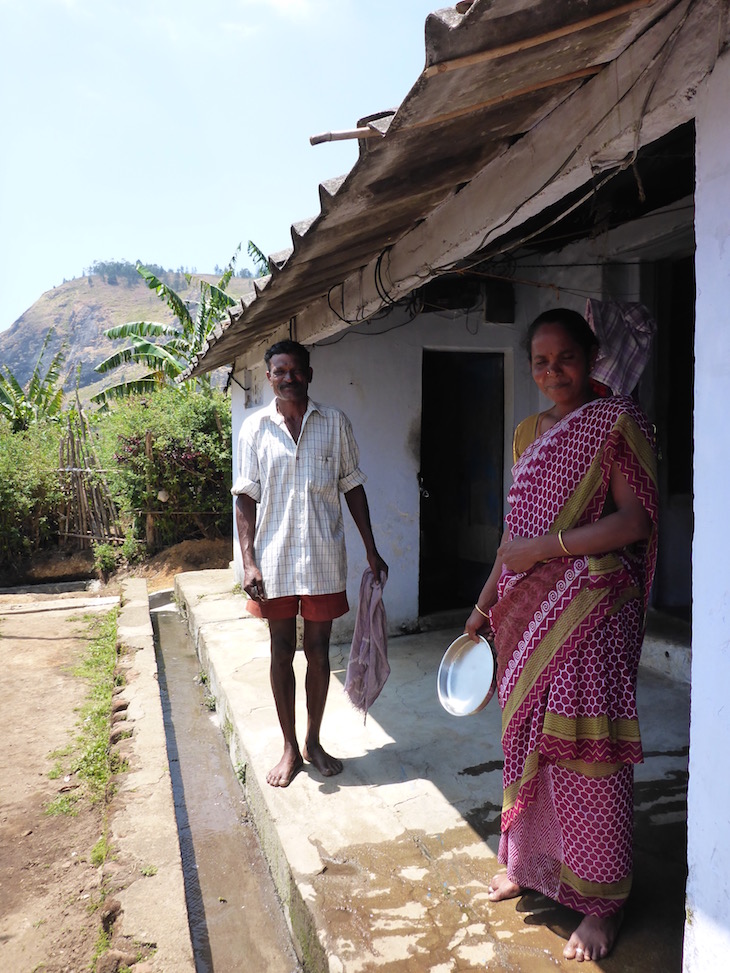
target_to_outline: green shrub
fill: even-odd
[[[121,554],[128,564],[134,564],[143,558],[145,553],[145,548],[143,543],[135,537],[132,531],[128,530],[125,535],[123,543],[121,546]]]
[[[0,565],[13,565],[29,554],[55,542],[58,534],[58,511],[64,495],[59,475],[59,443],[63,430],[57,423],[43,422],[32,424],[27,430],[13,433],[8,422],[0,420]]]
[[[124,400],[95,418],[100,463],[107,472],[106,479],[119,508],[132,522],[131,538],[139,540],[146,537],[147,513],[152,513],[156,547],[168,546],[182,540],[202,536],[229,535],[231,531],[231,422],[230,401],[220,392],[205,393],[164,388],[157,392]]]
[[[117,551],[113,545],[106,543],[98,543],[94,542],[92,546],[94,555],[94,567],[104,580],[116,569],[118,561]]]

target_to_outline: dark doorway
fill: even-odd
[[[422,388],[419,614],[424,615],[470,605],[474,602],[492,565],[502,532],[503,506],[504,426],[504,366],[502,353],[442,352],[425,350],[423,355]]]
[[[657,432],[660,515],[658,558],[653,600],[657,608],[689,619],[691,600],[691,549],[693,529],[692,502],[693,448],[695,292],[694,260],[692,255],[675,259],[659,261],[655,266],[658,329],[656,347],[655,409]]]

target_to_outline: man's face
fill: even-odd
[[[312,378],[312,369],[304,367],[297,357],[287,354],[275,354],[270,360],[267,376],[276,398],[284,401],[295,402],[307,401],[308,386]]]

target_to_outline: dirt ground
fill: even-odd
[[[73,672],[85,648],[83,615],[91,610],[74,603],[89,597],[89,592],[62,595],[69,608],[50,610],[50,600],[57,604],[59,595],[29,591],[0,594],[0,696],[4,739],[0,757],[0,969],[11,973],[83,973],[88,970],[102,929],[114,922],[114,892],[125,885],[125,862],[116,859],[99,868],[91,862],[91,852],[103,833],[103,808],[81,800],[81,810],[75,816],[47,814],[45,807],[59,795],[74,793],[79,785],[73,776],[51,776],[60,758],[52,755],[72,742],[77,732],[78,711],[87,694],[87,683]],[[176,572],[227,567],[231,558],[231,539],[220,541],[186,542],[159,554],[148,563],[114,576],[105,584],[96,583],[94,594],[107,596],[118,593],[122,577],[130,574],[147,579],[150,592],[172,587]],[[109,954],[95,968],[100,973],[113,973],[134,963],[135,973],[145,973],[144,952],[130,944],[116,954]],[[35,577],[36,583],[58,580],[49,565]],[[63,558],[63,576],[68,578],[69,558]]]
[[[183,571],[190,571],[227,568],[233,557],[232,538],[217,538],[185,541],[159,552],[144,562],[120,569],[107,581],[96,587],[96,593],[103,589],[108,593],[119,590],[119,581],[127,577],[139,577],[147,580],[150,592],[173,587],[174,575]],[[11,570],[0,571],[0,588],[96,578],[92,551],[66,552],[51,550],[36,555],[31,561]]]

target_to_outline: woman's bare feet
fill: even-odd
[[[506,872],[502,872],[492,877],[489,886],[488,898],[492,901],[500,901],[517,897],[523,894],[522,887],[511,881],[508,877]]]
[[[570,938],[562,953],[566,959],[574,959],[578,962],[599,960],[608,956],[614,944],[623,920],[623,910],[607,917],[585,916]]]
[[[304,759],[313,764],[316,769],[325,777],[333,776],[341,773],[343,769],[343,765],[341,761],[326,752],[318,742],[313,744],[305,744],[303,753]]]
[[[268,772],[266,779],[271,786],[278,787],[287,787],[302,767],[303,765],[303,760],[299,751],[286,747],[281,759],[277,765]]]

